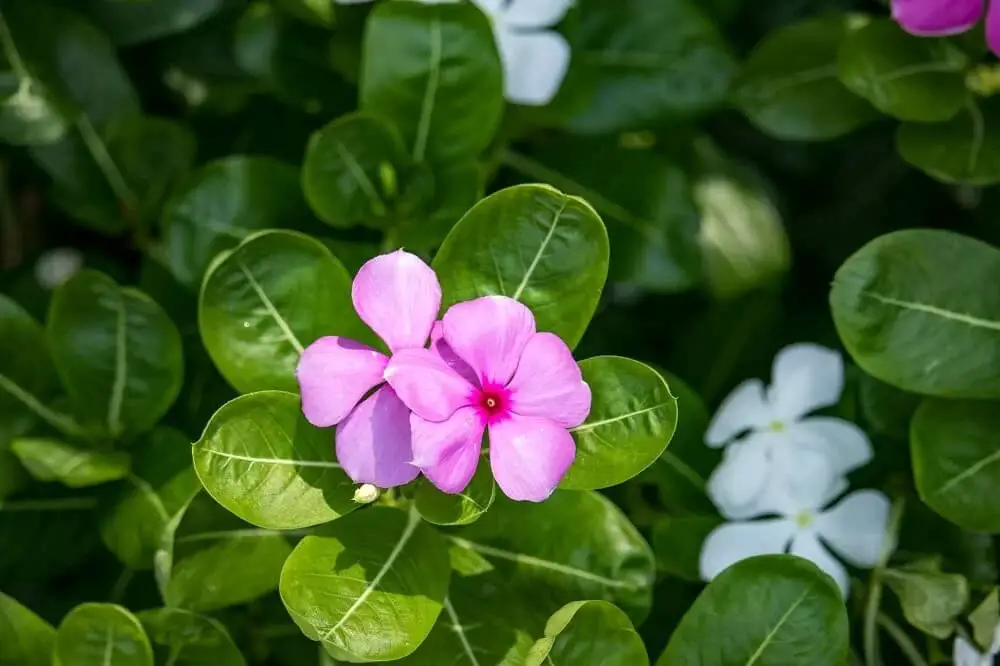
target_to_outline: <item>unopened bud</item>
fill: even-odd
[[[371,484],[363,484],[357,488],[352,499],[357,503],[362,504],[369,504],[375,501],[379,496],[380,491],[377,487]]]

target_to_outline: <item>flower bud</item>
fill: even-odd
[[[380,491],[377,487],[371,484],[363,484],[357,488],[352,499],[357,503],[362,504],[368,504],[374,502],[379,496]]]

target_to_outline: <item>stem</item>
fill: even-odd
[[[0,16],[0,45],[16,77],[21,81],[27,80],[31,78],[29,73],[15,46],[13,38],[5,21]]]
[[[881,662],[877,626],[877,622],[882,596],[881,569],[875,569],[872,573],[869,586],[869,593],[864,616],[863,638],[865,665],[870,666],[881,666]]]
[[[0,388],[19,400],[33,412],[45,421],[68,436],[81,437],[86,437],[87,433],[73,418],[68,415],[57,412],[45,406],[32,395],[4,376],[0,374]]]
[[[131,582],[136,571],[130,567],[125,567],[113,587],[110,594],[110,602],[116,604],[121,601],[128,586]]]
[[[108,152],[102,140],[86,115],[80,115],[76,124],[81,136],[88,150],[116,196],[127,208],[131,212],[136,211],[138,206],[137,196],[132,192],[121,173]]]
[[[175,666],[175,665],[180,654],[182,648],[175,645],[171,647],[169,654],[164,666]]]
[[[903,629],[883,613],[879,613],[877,617],[877,622],[893,639],[904,654],[914,666],[928,666],[928,662],[920,653],[913,642]]]

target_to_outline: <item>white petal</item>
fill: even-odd
[[[504,0],[471,0],[473,4],[477,6],[484,13],[491,18],[496,17],[501,13]]]
[[[705,436],[706,442],[709,446],[717,447],[728,443],[741,433],[747,430],[767,427],[772,420],[770,409],[766,403],[764,385],[760,380],[751,379],[743,382],[732,391],[723,401],[712,419]]]
[[[542,32],[523,34],[499,28],[496,33],[500,53],[504,68],[505,96],[511,103],[543,107],[555,97],[567,73],[571,53],[569,45],[563,36],[554,32]]]
[[[831,463],[829,456],[807,447],[797,446],[794,442],[788,440],[772,447],[771,462],[771,476],[767,483],[767,490],[760,502],[762,508],[792,517],[803,511],[817,512],[826,506],[847,488],[847,482]]]
[[[777,418],[786,421],[793,421],[817,409],[835,404],[842,394],[844,382],[844,368],[842,356],[837,352],[814,344],[802,343],[786,347],[779,352],[773,363],[771,385],[768,391],[768,400]]]
[[[771,519],[749,522],[734,522],[721,525],[711,532],[702,545],[700,560],[700,571],[703,580],[711,580],[734,563],[758,555],[784,553],[796,527],[792,521],[783,519]]]
[[[871,568],[877,564],[885,541],[890,509],[890,501],[883,493],[872,490],[864,490],[852,493],[835,506],[817,517],[815,525],[820,536],[842,557],[849,562],[859,567]]]
[[[988,666],[990,666],[992,660],[983,655],[973,644],[961,636],[956,636],[954,644],[953,656],[954,666],[983,666],[984,662]]]
[[[506,10],[502,10],[502,18],[505,23],[514,27],[531,29],[546,28],[553,26],[560,22],[572,5],[574,0],[511,0]]]
[[[991,645],[989,649],[989,656],[993,657],[1000,654],[1000,623],[995,628],[993,637]]]
[[[723,460],[714,470],[708,482],[708,494],[723,516],[736,520],[750,518],[766,512],[758,508],[758,504],[768,485],[771,473],[771,464],[769,452],[769,442],[764,434],[755,434],[750,436],[743,442],[734,444],[726,449]]]
[[[867,434],[856,425],[848,421],[833,417],[808,417],[788,426],[788,432],[796,443],[809,447],[827,456],[836,473],[845,474],[870,462],[873,456],[872,446]]]
[[[814,532],[808,531],[797,534],[792,542],[790,553],[811,561],[834,579],[845,598],[849,595],[849,579],[846,568],[828,552],[819,541]]]

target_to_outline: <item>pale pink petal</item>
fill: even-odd
[[[410,412],[389,386],[382,386],[371,396],[359,404],[337,428],[336,437],[336,452],[338,461],[350,478],[357,483],[369,483],[381,488],[395,487],[410,482],[419,474],[419,470],[409,463],[414,458],[411,443]]]
[[[506,9],[501,12],[502,20],[509,25],[519,28],[535,29],[546,28],[553,26],[560,22],[575,0],[510,0]]]
[[[835,472],[839,474],[845,474],[870,462],[873,456],[873,450],[869,438],[858,426],[845,420],[833,417],[806,417],[800,421],[788,425],[786,431],[799,448],[809,448],[826,456]]]
[[[535,333],[535,323],[533,315],[527,307],[511,298],[503,296],[487,296],[456,304],[447,310],[442,320],[445,341],[457,355],[472,367],[483,385],[492,384],[506,385],[517,367],[524,347]]]
[[[984,0],[891,0],[892,16],[905,31],[922,36],[941,36],[961,33],[973,27],[982,15]]]
[[[383,376],[406,406],[422,418],[436,422],[444,421],[458,409],[471,403],[477,389],[451,368],[440,356],[428,349],[409,349],[398,351],[391,356]]]
[[[553,100],[561,87],[569,68],[571,57],[571,49],[566,39],[559,33],[553,31],[524,33],[502,28],[496,34],[504,72],[504,97],[512,103],[527,106],[545,106]]]
[[[735,522],[723,524],[713,530],[702,544],[699,564],[701,577],[707,581],[712,580],[730,566],[753,556],[784,553],[795,529],[794,521],[783,519],[769,519],[750,522]]]
[[[796,535],[792,542],[789,553],[809,560],[834,579],[845,598],[849,591],[849,578],[846,570],[842,564],[827,551],[819,541],[815,533],[811,531],[805,531]]]
[[[1000,3],[995,0],[990,3],[987,14],[985,30],[988,45],[993,53],[1000,55]]]
[[[540,502],[548,498],[562,479],[575,458],[575,444],[570,434],[562,427],[548,419],[514,414],[489,426],[490,460],[495,480],[505,495],[514,500]]]
[[[706,442],[710,447],[717,447],[727,444],[740,434],[748,430],[765,428],[774,420],[766,401],[764,385],[760,380],[750,379],[741,383],[723,400],[710,423],[705,436]]]
[[[424,347],[440,308],[441,298],[441,289],[434,271],[418,257],[402,250],[378,256],[365,263],[358,272],[353,283],[352,292],[353,303],[360,318],[393,350]]]
[[[768,390],[767,398],[775,419],[786,422],[795,420],[817,409],[835,404],[843,391],[844,381],[844,361],[838,352],[811,343],[801,343],[787,346],[777,354],[773,363],[771,384]]]
[[[587,383],[583,381],[580,369],[567,345],[553,333],[537,333],[529,340],[522,353],[520,363],[508,386],[511,393],[510,409],[524,416],[545,416],[568,429],[584,423],[589,413],[591,405],[591,391]]]
[[[482,451],[482,441],[485,425],[475,408],[461,408],[447,420],[439,423],[429,422],[415,415],[411,415],[411,426],[413,434],[414,456],[413,462],[436,487],[446,493],[459,493],[467,487],[475,472]]]
[[[328,336],[318,339],[303,351],[296,369],[296,377],[300,387],[303,413],[309,422],[318,427],[327,427],[335,425],[344,419],[367,392],[383,381],[382,375],[388,361],[386,356],[367,346],[346,338]]]
[[[439,321],[434,324],[432,329],[430,338],[431,342],[430,346],[430,350],[439,356],[461,376],[467,380],[470,384],[477,385],[479,381],[474,370],[454,352],[443,338],[443,323]]]
[[[859,567],[870,568],[877,564],[885,543],[890,511],[890,501],[883,493],[873,490],[864,490],[850,494],[835,506],[818,516],[816,520],[816,529],[824,540],[842,557],[849,562]]]

